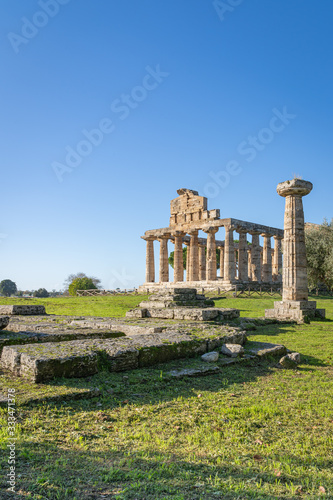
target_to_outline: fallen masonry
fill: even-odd
[[[168,332],[146,335],[137,335],[133,338],[127,337],[116,339],[102,339],[78,340],[63,342],[5,346],[2,352],[1,361],[2,367],[10,371],[15,375],[26,378],[35,383],[42,382],[57,377],[80,377],[92,375],[103,369],[111,371],[121,371],[150,366],[172,360],[200,355],[220,347],[225,343],[234,343],[245,344],[247,334],[234,328],[231,334],[217,336],[212,338],[201,338],[193,334]]]
[[[203,295],[199,295],[195,288],[175,288],[171,290],[166,289],[150,296],[148,300],[140,303],[139,307],[131,310],[126,313],[126,318],[156,318],[182,320],[205,321],[228,321],[238,318],[240,314],[239,310],[227,308],[216,308],[213,301],[208,299]]]
[[[0,308],[0,315],[44,315],[46,314],[44,305],[1,305]]]

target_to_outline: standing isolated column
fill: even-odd
[[[272,280],[272,265],[271,244],[271,234],[266,233],[264,234],[263,235],[264,239],[263,252],[263,281],[266,282],[271,282]]]
[[[190,281],[198,281],[199,279],[199,259],[198,236],[198,230],[194,230],[189,232],[191,238],[190,243]]]
[[[206,267],[206,273],[207,281],[214,280],[218,279],[217,278],[216,253],[216,246],[215,235],[218,230],[218,228],[211,227],[211,228],[204,230],[207,234],[207,244]]]
[[[252,271],[252,280],[255,281],[260,282],[261,280],[261,252],[259,240],[259,236],[260,232],[251,232],[252,236],[252,247],[251,251]]]
[[[273,267],[273,281],[276,282],[281,282],[282,280],[282,276],[279,272],[282,268],[282,258],[281,245],[282,237],[280,236],[276,236],[275,234],[274,239],[274,246]]]
[[[224,281],[235,282],[235,252],[234,245],[233,232],[234,228],[230,225],[225,227],[225,241],[224,264]]]
[[[155,282],[155,273],[154,252],[154,238],[145,238],[147,243],[146,248],[146,283],[150,283]]]
[[[169,233],[168,235],[164,235],[159,238],[160,246],[159,277],[159,281],[162,282],[168,282],[169,280],[169,272],[168,251],[168,240],[170,236]]]
[[[248,233],[239,231],[239,235],[238,256],[238,279],[242,281],[248,281],[248,263],[247,240],[247,234]]]
[[[182,245],[184,233],[180,231],[176,231],[174,235],[175,240],[174,242],[175,246],[174,247],[174,282],[181,282],[184,280],[184,276],[183,253],[183,249]]]
[[[199,280],[202,281],[206,280],[206,254],[205,250],[206,246],[205,244],[199,244]]]
[[[284,238],[283,273],[283,301],[308,301],[308,296],[307,266],[306,257],[304,222],[304,215],[302,197],[310,193],[313,186],[311,182],[300,180],[302,179],[295,179],[281,183],[277,187],[277,191],[280,196],[285,197]]]

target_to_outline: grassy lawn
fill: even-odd
[[[166,371],[178,367],[189,367],[201,362],[195,359],[171,362],[166,365],[124,373],[100,373],[88,379],[57,380],[29,388],[26,383],[0,376],[0,384],[5,392],[8,387],[17,387],[17,414],[19,421],[16,430],[16,489],[18,498],[45,499],[207,500],[220,499],[302,499],[333,498],[333,300],[320,297],[317,307],[326,308],[327,321],[315,321],[308,325],[269,325],[249,333],[249,340],[277,342],[301,353],[302,361],[297,371],[278,369],[274,360],[227,366],[220,373],[200,378],[170,380]],[[141,296],[62,299],[34,299],[29,303],[44,303],[48,313],[103,316],[114,315],[123,316],[125,310],[140,302]],[[217,300],[216,306],[240,308],[242,317],[263,316],[265,308],[272,307],[274,299],[255,297]],[[8,471],[7,412],[3,407],[0,411],[0,499],[14,498],[12,494],[6,493],[5,475]],[[43,401],[20,405],[20,387],[33,393],[60,391],[66,392],[66,400],[51,402]],[[83,389],[100,388],[101,395],[92,399],[71,400],[70,394]]]

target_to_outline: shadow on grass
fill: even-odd
[[[294,467],[330,469],[330,461],[303,460],[291,453],[282,453],[278,456],[260,456],[256,453],[256,449],[242,456],[238,464],[230,463],[229,452],[221,445],[221,452],[212,458],[202,453],[185,461],[181,455],[166,453],[130,451],[121,446],[104,447],[102,451],[95,451],[89,444],[89,434],[82,444],[70,450],[60,442],[58,444],[25,442],[17,446],[18,460],[16,473],[21,475],[17,479],[16,489],[20,498],[30,493],[29,498],[48,500],[59,499],[84,500],[108,499],[129,500],[200,500],[248,498],[266,500],[294,498],[295,488],[290,478],[282,473],[277,479],[272,463],[284,462]],[[1,499],[11,499],[14,495],[4,492],[6,486],[2,479],[0,485],[3,489]],[[313,478],[310,471],[305,474],[311,484]],[[306,494],[306,488],[301,493]]]

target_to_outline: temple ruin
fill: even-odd
[[[146,242],[146,283],[140,287],[139,291],[156,290],[162,287],[185,286],[207,289],[216,288],[229,289],[236,284],[242,285],[257,284],[268,284],[272,285],[281,283],[282,256],[281,245],[284,235],[284,230],[232,218],[220,218],[220,209],[207,210],[207,198],[200,196],[197,191],[180,188],[177,192],[179,196],[171,201],[170,206],[171,211],[169,227],[146,231],[142,237]],[[174,280],[170,283],[169,274],[169,259],[168,244],[170,240],[174,245]],[[155,266],[154,243],[157,239],[159,243],[159,272],[156,280],[155,276]],[[183,251],[183,245],[187,246],[186,277],[184,280]],[[220,267],[218,276],[217,270],[216,249],[220,249]],[[216,239],[219,230],[223,230],[224,239]],[[199,231],[206,233],[207,237],[203,238],[199,237]],[[260,245],[259,235],[263,237],[263,246]],[[234,232],[238,233],[237,242],[234,241]],[[250,244],[248,240],[248,233],[252,237]],[[272,249],[272,237],[275,241]]]

